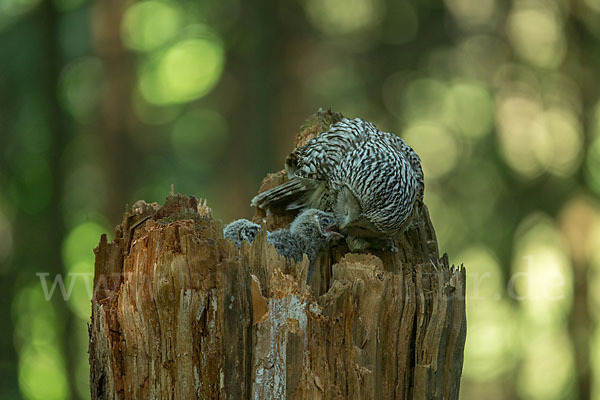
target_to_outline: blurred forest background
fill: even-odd
[[[426,198],[443,252],[468,267],[468,332],[461,395],[463,399],[600,399],[600,181],[600,0],[302,0],[296,1],[184,0],[0,0],[0,294],[0,399],[54,399],[89,398],[87,347],[94,248],[102,232],[112,232],[126,206],[140,200],[163,202],[173,182],[177,192],[203,197],[222,221],[251,216],[249,202],[266,172],[280,170],[300,123],[319,107],[330,107],[348,117],[360,116],[404,138],[422,157],[426,178]]]

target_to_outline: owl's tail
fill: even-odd
[[[257,195],[251,201],[251,206],[255,206],[262,209],[272,209],[291,210],[300,209],[313,206],[314,201],[321,202],[315,198],[315,194],[319,193],[316,197],[321,197],[325,183],[323,182],[295,177],[282,184]]]

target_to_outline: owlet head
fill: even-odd
[[[300,235],[304,237],[309,237],[313,240],[332,240],[342,236],[339,232],[339,225],[334,214],[315,209],[306,209],[299,214],[290,226],[290,232],[295,235]]]
[[[316,211],[314,217],[320,233],[324,237],[329,241],[335,240],[344,236],[339,232],[339,223],[337,219],[334,214],[322,211]]]
[[[241,238],[251,243],[252,243],[256,236],[257,236],[261,229],[260,225],[259,225],[252,223],[248,223],[242,228],[241,233]]]

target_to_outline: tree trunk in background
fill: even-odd
[[[61,54],[60,35],[61,17],[53,2],[43,2],[37,15],[37,24],[43,28],[40,37],[43,43],[40,47],[43,51],[42,62],[35,73],[41,77],[43,84],[37,90],[45,96],[46,127],[49,131],[52,143],[48,156],[49,166],[52,172],[52,193],[46,214],[46,224],[50,227],[47,239],[47,255],[39,257],[46,262],[45,270],[50,274],[63,274],[67,272],[64,264],[62,251],[63,241],[67,233],[64,221],[63,206],[64,184],[65,177],[64,150],[73,128],[71,119],[60,106],[57,94],[57,88],[64,64]],[[68,393],[73,397],[77,396],[76,372],[77,368],[77,347],[73,345],[71,335],[58,335],[58,345],[65,357],[65,375],[68,385]],[[61,318],[62,328],[67,332],[73,332],[76,321],[66,302],[61,299],[53,299],[53,304]],[[34,223],[36,227],[35,234],[43,234],[40,227],[46,225],[40,215]]]
[[[123,209],[122,204],[127,200],[126,187],[128,164],[129,160],[136,159],[131,154],[131,149],[128,132],[134,121],[132,107],[132,96],[133,86],[136,81],[133,62],[130,53],[126,51],[121,38],[121,23],[124,13],[131,2],[116,0],[101,0],[94,3],[92,18],[93,44],[96,53],[102,61],[103,71],[103,89],[100,107],[100,117],[96,125],[97,134],[102,144],[101,152],[102,169],[106,174],[106,185],[108,197],[106,213],[111,221],[117,221]],[[138,165],[134,164],[134,169],[139,169]]]
[[[570,315],[568,325],[571,340],[573,344],[573,352],[576,369],[575,373],[578,393],[578,398],[583,400],[592,398],[591,388],[590,353],[590,338],[593,332],[590,321],[589,302],[589,290],[588,286],[589,266],[587,263],[572,259],[573,265],[573,305]]]
[[[251,247],[244,242],[240,254],[232,243],[223,239],[221,223],[212,218],[210,209],[190,196],[169,196],[164,206],[139,202],[125,215],[110,244],[104,234],[97,249],[90,333],[91,399],[189,398],[269,398],[458,399],[466,329],[465,308],[465,269],[450,267],[447,256],[439,257],[435,235],[425,207],[418,223],[397,240],[398,253],[351,254],[343,245],[334,248],[317,262],[315,278],[306,286],[307,260],[292,266],[267,245],[264,229]],[[322,129],[322,122],[310,120],[296,140],[299,144]],[[269,230],[287,223],[291,217],[256,215]],[[281,173],[268,176],[262,189],[278,184],[284,179]]]

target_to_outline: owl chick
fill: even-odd
[[[416,203],[423,201],[424,183],[419,156],[402,139],[391,133],[379,131],[373,124],[358,118],[351,120],[345,118],[340,122],[333,124],[327,132],[322,133],[294,151],[287,157],[285,165],[289,181],[264,192],[253,198],[251,204],[263,209],[278,208],[294,209],[315,208],[334,213],[343,232],[349,235],[351,249],[360,249],[363,243],[354,238],[390,238],[408,228]]]
[[[224,228],[223,233],[224,237],[233,241],[237,248],[240,249],[241,247],[242,241],[246,241],[251,244],[260,231],[261,230],[261,226],[250,221],[245,219],[239,219],[234,221],[229,224]]]
[[[320,251],[324,249],[329,243],[339,238],[343,237],[338,231],[338,224],[334,215],[317,209],[306,209],[300,213],[288,227],[267,233],[267,242],[272,244],[278,253],[293,261],[298,262],[302,260],[305,253],[310,261],[308,275],[308,279],[312,275],[314,263]]]

